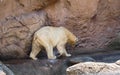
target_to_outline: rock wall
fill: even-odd
[[[118,0],[61,0],[54,5],[50,7],[50,6],[46,8],[46,10],[51,21],[52,21],[53,25],[58,26],[64,26],[66,27],[77,35],[78,38],[79,36],[79,47],[86,48],[103,48],[107,46],[116,35],[120,30],[120,20],[119,22],[120,16],[120,4],[119,6],[120,1]]]
[[[120,31],[120,9],[120,0],[8,0],[0,0],[0,11],[1,9],[0,16],[0,58],[22,58],[28,56],[29,53],[31,49],[31,45],[32,37],[33,33],[41,27],[47,25],[59,26],[63,26],[67,28],[75,34],[79,39],[79,43],[78,48],[90,48],[88,49],[97,48],[105,48],[116,36]]]
[[[0,55],[1,59],[3,57],[12,58],[10,57],[14,58],[14,57],[16,58],[23,57],[27,56],[30,50],[31,46],[32,39],[33,33],[37,30],[42,26],[46,24],[47,17],[46,16],[45,12],[39,11],[41,12],[34,12],[27,14],[21,15],[16,17],[14,16],[15,17],[10,17],[1,22],[0,27]]]
[[[14,58],[23,58],[28,56],[31,49],[31,44],[33,33],[37,30],[42,26],[47,25],[48,21],[47,13],[43,10],[42,9],[49,5],[50,5],[57,1],[55,0],[50,0],[52,1],[46,0],[14,0],[1,0],[0,3],[0,11],[1,9],[0,16],[0,59],[5,58],[3,59]]]
[[[10,1],[6,0],[0,0],[0,11],[1,9],[0,15],[0,19],[13,15],[11,16],[14,16],[26,13],[31,12],[37,10],[43,9],[44,7],[48,7],[47,6],[52,4],[56,2],[58,0],[8,0]]]

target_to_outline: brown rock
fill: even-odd
[[[6,0],[1,0],[0,3],[0,11],[1,9],[0,15],[0,19],[11,15],[19,15],[23,13],[27,13],[33,11],[41,9],[48,6],[49,5],[56,2],[58,0],[8,0],[10,1]]]
[[[53,25],[57,26],[61,26],[61,25],[68,28],[70,30],[76,34],[79,39],[79,43],[78,47],[86,48],[90,49],[95,48],[104,48],[115,38],[116,34],[118,34],[120,27],[120,23],[119,19],[120,13],[120,1],[118,0],[60,0],[54,5],[50,6],[46,8],[46,11],[53,24]]]
[[[46,24],[47,22],[46,23],[47,18],[45,12],[41,11],[39,12],[33,12],[28,14],[24,14],[16,17],[9,17],[4,20],[0,22],[1,23],[0,26],[0,57],[3,58],[1,57],[8,58],[22,58],[27,56],[30,50],[32,38],[33,33],[37,30],[42,26]]]
[[[16,58],[20,57],[24,57],[29,54],[29,53],[31,46],[31,42],[33,33],[42,26],[49,22],[50,21],[53,26],[63,26],[67,28],[76,35],[79,39],[78,46],[76,47],[81,48],[85,48],[89,49],[98,48],[104,48],[108,46],[117,35],[120,31],[120,20],[119,22],[120,16],[120,0],[8,0],[0,0],[0,48],[0,57],[10,57],[12,56]]]

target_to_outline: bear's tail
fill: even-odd
[[[35,34],[34,33],[33,41],[35,41],[37,39],[37,35]]]

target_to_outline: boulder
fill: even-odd
[[[120,65],[120,60],[119,60],[115,62],[117,65]]]
[[[0,75],[14,75],[14,73],[5,65],[1,62],[0,63]]]
[[[6,75],[6,73],[0,70],[0,75]]]
[[[67,70],[67,75],[119,75],[120,73],[120,66],[114,63],[109,63],[95,62],[83,62],[85,63],[80,63],[72,66],[68,68],[67,68],[66,72]]]

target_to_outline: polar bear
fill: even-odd
[[[56,57],[53,53],[53,48],[55,47],[57,48],[59,53],[61,54],[59,55],[63,55],[68,57],[72,55],[70,54],[68,54],[65,48],[65,44],[68,43],[72,44],[73,46],[78,40],[78,38],[67,29],[63,27],[57,27],[48,26],[44,27],[39,30],[35,32],[32,44],[32,50],[30,54],[30,56],[33,60],[37,60],[36,55],[37,57],[37,55],[41,50],[42,47],[44,47],[47,53],[48,59],[56,59]]]

